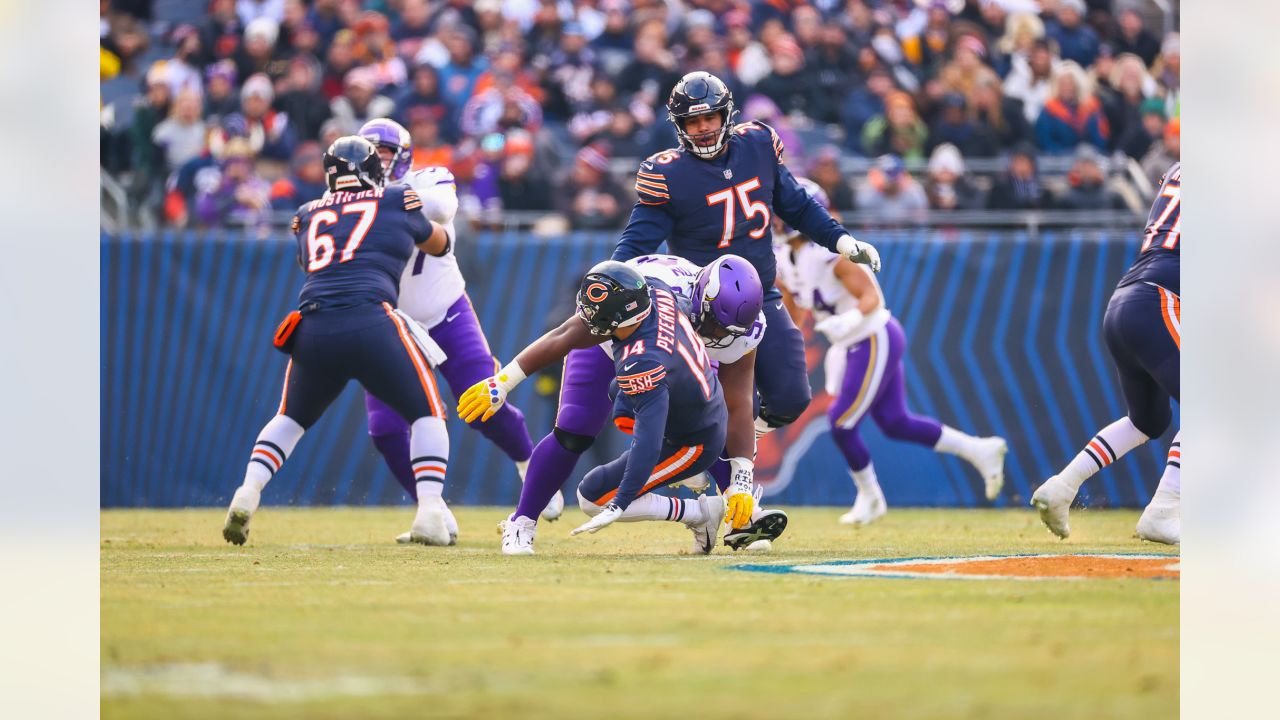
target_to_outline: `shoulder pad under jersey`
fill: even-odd
[[[780,137],[772,127],[760,121],[750,121],[736,125],[734,132],[746,139],[763,138],[767,137],[771,145],[779,163],[783,162],[785,147]]]

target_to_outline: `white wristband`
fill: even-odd
[[[836,245],[836,249],[839,254],[846,257],[857,250],[857,241],[851,235],[845,234],[838,239]]]
[[[517,361],[513,360],[501,369],[497,374],[495,378],[504,390],[508,392],[512,390],[527,378],[526,373],[522,370]]]

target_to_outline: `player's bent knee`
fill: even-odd
[[[780,428],[790,424],[797,420],[799,416],[807,405],[807,401],[804,406],[801,406],[800,411],[794,414],[786,413],[788,414],[776,413],[769,409],[762,408],[759,415],[759,419],[763,421],[769,428],[774,429]]]
[[[584,496],[582,486],[578,486],[577,495],[580,509],[586,514],[591,517],[598,515],[602,511],[603,507],[588,499]]]
[[[1161,414],[1151,414],[1145,413],[1137,415],[1129,415],[1130,421],[1137,430],[1149,438],[1157,438],[1162,436],[1172,422],[1172,412],[1166,408],[1166,412]]]
[[[581,454],[591,447],[595,439],[594,437],[564,430],[558,426],[553,429],[553,433],[558,443],[567,451],[577,454]]]

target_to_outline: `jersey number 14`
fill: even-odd
[[[340,222],[339,214],[330,208],[316,212],[311,218],[307,235],[309,261],[306,272],[314,272],[330,265],[337,251],[334,236],[320,231]],[[372,226],[377,214],[378,205],[376,200],[349,203],[341,207],[342,215],[359,214],[359,218],[342,250],[339,262],[345,263],[351,260]]]
[[[737,217],[735,204],[740,204],[747,220],[759,215],[763,215],[763,223],[756,229],[749,232],[748,236],[753,239],[761,239],[768,230],[772,219],[769,207],[765,202],[751,200],[748,193],[761,187],[760,179],[756,177],[725,189],[705,196],[709,206],[724,204],[724,220],[722,238],[717,247],[722,248],[729,247],[735,232]]]

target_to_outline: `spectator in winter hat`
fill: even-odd
[[[1180,118],[1174,117],[1165,126],[1162,139],[1154,143],[1142,160],[1141,165],[1153,187],[1158,187],[1160,179],[1173,163],[1180,159]]]
[[[1160,42],[1145,26],[1144,18],[1138,10],[1141,5],[1133,0],[1127,0],[1118,10],[1118,23],[1119,31],[1114,40],[1115,49],[1120,53],[1126,52],[1136,54],[1148,68],[1154,63],[1160,52]]]
[[[568,182],[556,196],[561,202],[558,209],[569,217],[573,227],[583,229],[596,229],[620,227],[630,207],[622,190],[609,174],[609,149],[602,144],[583,146],[576,155]]]
[[[895,92],[886,97],[884,114],[871,119],[862,130],[862,150],[868,155],[884,155],[888,153],[910,159],[922,159],[928,135],[928,129],[916,113],[914,102],[906,92]]]
[[[348,72],[344,82],[344,90],[343,95],[333,100],[330,105],[333,116],[342,119],[344,123],[350,126],[359,127],[369,120],[391,116],[395,106],[394,101],[384,95],[378,94],[376,81],[371,72],[365,68],[357,68]]]
[[[1035,148],[1029,143],[1023,143],[1016,147],[1011,154],[1006,172],[996,179],[989,194],[987,208],[999,210],[1036,210],[1049,208],[1051,204],[1051,198],[1039,179],[1036,152]]]
[[[241,111],[238,115],[243,118],[247,126],[253,149],[263,158],[285,162],[290,158],[298,139],[287,114],[273,110],[274,91],[271,82],[266,75],[258,74],[247,79],[241,90]]]
[[[177,97],[180,93],[188,91],[201,95],[203,91],[201,73],[199,67],[202,63],[203,54],[199,34],[194,25],[184,24],[178,26],[172,33],[171,40],[176,47],[175,56],[167,61],[167,74],[173,96]]]
[[[282,74],[282,67],[275,57],[276,44],[279,34],[278,22],[266,17],[261,17],[252,21],[245,27],[243,44],[236,56],[237,69],[241,77],[246,77],[258,73],[264,73],[272,77]]]
[[[220,60],[209,65],[205,72],[204,116],[207,120],[216,121],[237,111],[239,107],[239,99],[235,89],[237,78],[236,66],[232,60]]]
[[[456,137],[455,129],[449,124],[448,109],[439,85],[439,72],[429,64],[419,64],[414,67],[410,77],[410,84],[396,99],[395,115],[407,126],[410,110],[418,108],[426,108],[434,114],[446,141],[453,141]]]
[[[1075,62],[1065,61],[1054,74],[1052,82],[1054,94],[1046,104],[1035,124],[1036,141],[1042,152],[1049,154],[1069,154],[1081,143],[1092,144],[1097,150],[1106,150],[1110,137],[1109,125],[1100,104],[1093,94],[1082,69]]]
[[[1083,144],[1077,149],[1072,167],[1067,174],[1070,187],[1058,200],[1058,204],[1062,209],[1079,210],[1118,210],[1125,209],[1126,205],[1120,196],[1106,187],[1106,178],[1103,159],[1097,148],[1088,144]]]
[[[1083,22],[1085,7],[1084,0],[1059,0],[1058,7],[1055,17],[1046,23],[1047,37],[1058,43],[1061,59],[1075,61],[1083,67],[1091,66],[1097,55],[1100,41],[1095,31]]]
[[[511,211],[544,211],[552,206],[552,184],[546,174],[540,170],[536,162],[534,147],[531,136],[523,132],[510,133],[505,144],[499,170],[498,189],[503,209]]]
[[[894,154],[886,154],[877,159],[876,164],[868,173],[865,183],[858,192],[861,209],[881,221],[898,222],[920,219],[928,208],[928,200],[924,191],[905,170],[902,158]]]
[[[960,150],[953,145],[944,143],[936,147],[929,160],[926,192],[930,209],[943,211],[981,209],[986,202],[982,192],[966,179],[963,159]]]
[[[1001,38],[996,42],[996,53],[999,58],[995,68],[1005,77],[1012,71],[1015,61],[1024,65],[1028,62],[1035,42],[1044,38],[1045,34],[1044,24],[1040,17],[1032,13],[1017,13],[1008,15]],[[999,4],[988,1],[984,7]]]

